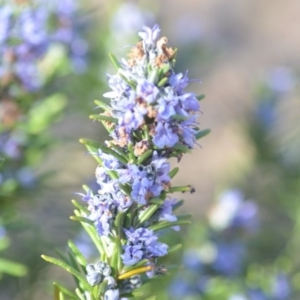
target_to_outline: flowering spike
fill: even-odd
[[[108,83],[112,90],[102,95],[110,100],[110,105],[100,101],[95,102],[104,112],[89,117],[101,121],[110,133],[110,139],[102,145],[95,141],[86,139],[79,139],[99,162],[95,174],[98,188],[94,190],[84,187],[85,193],[80,194],[88,209],[83,209],[75,202],[75,215],[71,218],[80,222],[91,238],[99,251],[100,261],[86,266],[86,281],[89,285],[95,299],[121,299],[125,295],[134,295],[136,288],[143,284],[141,274],[146,273],[148,277],[163,275],[168,271],[163,265],[156,265],[159,258],[179,249],[181,245],[170,246],[159,241],[159,236],[157,232],[170,227],[176,231],[180,229],[179,225],[190,224],[189,215],[175,216],[173,211],[184,202],[170,198],[170,194],[177,192],[195,192],[190,185],[172,187],[171,180],[180,169],[175,168],[171,171],[169,158],[174,157],[179,160],[195,146],[198,133],[196,118],[200,108],[196,95],[184,91],[189,81],[186,72],[176,74],[173,68],[176,51],[167,45],[167,37],[159,38],[160,29],[156,24],[152,29],[147,27],[138,35],[142,38],[130,51],[128,60],[121,60],[122,64],[112,54],[108,55],[117,70],[117,74],[108,76]],[[68,244],[75,259],[80,264],[84,261],[72,244]],[[67,265],[51,260],[51,262],[59,264],[67,270]],[[70,272],[76,276],[77,274],[72,267]]]

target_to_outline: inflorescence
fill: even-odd
[[[36,179],[32,168],[35,158],[40,156],[41,149],[45,149],[47,145],[45,134],[39,135],[39,129],[45,132],[40,123],[34,124],[39,117],[47,128],[60,114],[65,105],[65,99],[56,99],[49,97],[45,97],[43,87],[51,83],[58,68],[51,66],[51,72],[46,71],[44,63],[51,55],[58,48],[63,51],[73,69],[80,71],[85,65],[84,57],[87,51],[87,44],[76,30],[78,10],[76,0],[59,1],[33,0],[28,1],[12,0],[4,0],[0,7],[0,143],[0,156],[6,160],[4,170],[0,172],[0,193],[8,195],[17,188],[30,188],[35,185]],[[30,151],[36,151],[35,147],[40,147],[37,155],[31,155]],[[55,58],[55,65],[59,59]]]
[[[90,153],[95,157],[99,164],[96,170],[96,178],[99,188],[96,192],[86,187],[86,194],[82,194],[82,200],[88,204],[88,209],[75,212],[79,221],[84,219],[97,230],[101,261],[87,267],[87,280],[91,286],[101,285],[105,281],[107,285],[102,294],[103,299],[122,299],[124,283],[145,272],[150,276],[166,273],[166,268],[157,264],[157,259],[173,251],[173,247],[159,241],[160,230],[170,227],[179,231],[179,225],[190,223],[186,219],[174,215],[173,211],[183,203],[168,195],[175,192],[195,191],[191,186],[172,187],[171,179],[178,172],[178,168],[171,170],[168,158],[175,157],[180,161],[182,155],[194,147],[197,139],[205,135],[208,131],[199,131],[196,119],[200,109],[199,102],[203,97],[197,97],[193,94],[184,91],[189,81],[187,73],[176,74],[174,68],[176,50],[167,46],[167,37],[159,38],[160,29],[156,24],[152,29],[147,27],[138,35],[142,38],[130,51],[128,60],[123,59],[119,62],[113,55],[109,55],[118,73],[107,77],[111,91],[103,95],[110,100],[110,105],[97,99],[96,104],[105,111],[99,115],[91,115],[91,119],[100,120],[109,132],[111,139],[102,145],[94,141],[82,139],[81,142],[86,145]],[[105,266],[106,275],[97,266]]]
[[[7,89],[12,85],[18,84],[28,92],[37,91],[42,85],[38,68],[39,61],[45,56],[50,46],[56,43],[64,45],[70,53],[70,56],[75,58],[78,55],[82,55],[86,50],[85,42],[81,39],[75,31],[75,21],[76,5],[74,0],[62,1],[52,1],[47,3],[46,1],[11,1],[7,1],[0,7],[0,20],[1,24],[0,37],[0,76],[1,86]]]

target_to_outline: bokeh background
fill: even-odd
[[[199,1],[192,0],[136,1],[81,1],[78,15],[79,29],[88,46],[85,71],[79,72],[67,72],[58,78],[49,88],[62,93],[67,97],[67,104],[63,117],[49,128],[56,141],[36,168],[37,175],[52,172],[38,187],[18,194],[14,209],[15,219],[7,225],[7,234],[11,240],[11,247],[3,252],[3,256],[23,263],[29,267],[29,275],[21,278],[13,278],[5,274],[0,283],[0,299],[24,300],[53,299],[52,281],[60,281],[71,285],[71,278],[57,267],[48,265],[41,260],[40,253],[54,255],[54,247],[64,250],[68,239],[84,242],[78,225],[69,219],[73,209],[70,200],[75,197],[74,193],[82,191],[81,184],[92,183],[96,164],[77,140],[82,137],[105,141],[106,134],[98,123],[93,123],[88,117],[95,107],[93,100],[102,98],[102,94],[107,91],[106,74],[114,72],[106,54],[111,51],[118,57],[126,57],[128,46],[134,44],[137,39],[137,33],[143,25],[160,24],[163,36],[167,36],[171,45],[178,48],[176,72],[188,70],[191,81],[189,91],[207,96],[201,103],[201,112],[199,119],[201,129],[210,128],[211,132],[192,153],[185,156],[180,164],[180,171],[173,183],[192,184],[196,189],[196,194],[183,195],[186,200],[183,212],[193,212],[194,227],[182,231],[187,249],[198,249],[209,240],[209,219],[207,215],[222,193],[229,189],[239,189],[246,199],[253,200],[258,209],[256,230],[249,235],[243,231],[234,235],[235,240],[251,244],[250,262],[244,263],[241,273],[226,275],[217,271],[208,271],[209,275],[218,278],[248,278],[245,282],[249,283],[248,267],[255,265],[258,278],[276,262],[272,274],[281,268],[287,274],[292,274],[289,287],[296,291],[281,298],[251,298],[238,288],[232,292],[223,289],[219,294],[207,294],[203,299],[299,299],[299,259],[294,260],[294,254],[300,245],[300,232],[296,230],[300,204],[299,184],[300,174],[300,147],[299,125],[300,109],[299,92],[300,4],[298,0],[239,0],[225,1],[221,0]],[[168,294],[170,278],[163,287],[163,292],[159,299],[173,299],[172,293]],[[200,288],[192,297],[186,294],[179,299],[202,299],[203,292]],[[194,285],[199,286],[199,279],[209,277],[202,268]],[[260,288],[261,280],[251,282],[250,287]],[[228,238],[222,230],[217,232],[222,240]],[[202,250],[197,255],[199,261],[203,260]],[[278,263],[277,257],[284,256],[283,263]],[[229,251],[238,254],[235,248]],[[224,207],[221,214],[227,213]]]

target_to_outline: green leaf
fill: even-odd
[[[0,167],[5,160],[4,158],[0,157]]]
[[[183,153],[190,153],[191,151],[191,149],[181,144],[175,144],[172,148],[175,150],[177,150]]]
[[[166,64],[162,65],[159,69],[159,77],[164,77],[168,71],[169,71],[171,67],[170,64]]]
[[[129,161],[129,158],[128,158],[126,153],[118,146],[113,144],[114,143],[109,143],[109,148],[113,149],[116,153],[120,154],[126,161]]]
[[[21,277],[27,274],[27,268],[23,265],[19,263],[11,261],[6,259],[0,258],[0,273],[5,273],[14,276]]]
[[[165,201],[159,198],[151,198],[149,201],[149,203],[154,204],[162,205],[164,202]]]
[[[69,249],[67,253],[68,254],[70,266],[80,273],[81,273],[81,271],[79,267],[73,254],[70,249]],[[72,273],[72,276],[76,284],[76,286],[79,286],[80,288],[80,282],[78,278],[74,275]]]
[[[109,108],[109,105],[103,101],[99,100],[95,100],[94,102],[97,106],[102,108],[105,109]]]
[[[93,120],[97,120],[102,122],[104,122],[102,121],[111,123],[116,124],[118,123],[118,119],[114,118],[110,116],[107,116],[100,114],[97,115],[90,115],[89,118]]]
[[[89,139],[79,139],[80,143],[90,146],[94,148],[102,150],[104,153],[109,154],[113,156],[122,163],[125,164],[127,164],[127,160],[119,154],[113,150],[108,147],[93,140]]]
[[[137,160],[137,164],[141,165],[139,164],[141,164],[148,158],[152,155],[153,151],[154,150],[150,149],[148,150],[140,156]]]
[[[131,194],[131,187],[127,184],[121,184],[119,185],[121,189],[126,195],[130,196]]]
[[[176,167],[170,171],[169,174],[170,178],[174,178],[178,172],[180,170],[178,169],[180,168]]]
[[[133,143],[129,142],[128,144],[129,158],[129,162],[133,164],[136,164],[136,158],[134,154]]]
[[[85,146],[89,152],[89,153],[93,155],[94,158],[101,166],[102,164],[103,163],[101,159],[98,155],[98,153],[97,155],[98,150],[97,148],[90,145],[86,144],[83,143],[83,139],[80,139],[79,142],[85,145]]]
[[[56,282],[53,283],[55,287],[56,288],[60,291],[64,293],[64,294],[68,296],[72,299],[73,299],[77,300],[78,298],[75,294],[70,291],[65,287]]]
[[[206,97],[204,96],[206,95],[202,94],[195,97],[199,100],[198,101],[204,100],[203,99]]]
[[[169,188],[168,192],[170,193],[179,192],[190,192],[192,189],[193,188],[189,185],[185,186],[178,186]]]
[[[154,84],[157,82],[159,76],[159,72],[158,68],[153,68],[155,69],[152,69],[149,75],[148,80]]]
[[[116,244],[114,246],[114,251],[111,257],[110,262],[110,266],[111,266],[113,271],[113,275],[116,275],[118,272],[118,261],[121,254]]]
[[[168,81],[168,77],[165,77],[163,78],[159,81],[157,85],[159,86],[157,87],[161,87],[165,85]]]
[[[59,300],[60,292],[59,288],[56,286],[54,286],[54,300]]]
[[[119,76],[121,77],[123,81],[126,81],[124,82],[128,85],[134,90],[136,89],[136,84],[135,82],[128,79],[122,74],[122,69],[119,69],[118,72]]]
[[[122,211],[118,212],[118,213],[115,219],[114,224],[117,230],[117,234],[119,237],[122,230],[123,222],[124,213],[125,212]]]
[[[58,249],[54,249],[55,252],[61,260],[62,260],[66,263],[69,264],[69,260],[67,256],[60,250]]]
[[[182,244],[178,244],[173,246],[172,246],[168,248],[168,254],[174,253],[175,252],[181,249],[182,248]]]
[[[59,294],[59,300],[65,300],[64,294],[60,291]]]
[[[82,223],[86,223],[93,226],[94,224],[94,222],[89,219],[85,217],[79,216],[70,216],[70,219],[74,221],[77,221]]]
[[[41,255],[42,258],[47,261],[51,263],[59,266],[66,270],[69,273],[75,276],[80,282],[87,291],[91,291],[91,287],[87,281],[84,275],[79,272],[69,265],[68,265],[62,261],[53,257],[50,257],[45,255]]]
[[[76,200],[72,199],[71,201],[74,206],[78,209],[80,210],[78,211],[88,214],[90,213],[88,209],[86,209],[88,208],[84,206],[77,202]]]
[[[80,300],[86,300],[87,298],[83,295],[85,294],[82,294],[81,290],[78,288],[76,288],[75,291]]]
[[[82,222],[81,223],[82,225],[85,230],[89,235],[98,251],[101,257],[101,260],[103,260],[105,256],[105,252],[104,249],[101,239],[100,239],[96,229],[94,225],[90,225],[86,223]],[[76,212],[75,213],[76,215]]]
[[[174,211],[180,207],[184,204],[184,200],[179,200],[181,201],[176,202],[175,206],[174,204],[172,208],[173,210]]]
[[[70,240],[68,241],[68,245],[74,256],[77,262],[81,265],[85,267],[87,264],[87,262],[85,258],[82,253],[81,253],[77,247],[73,242],[74,241]]]
[[[105,293],[108,282],[109,281],[105,280],[100,284],[99,290],[99,294],[101,295],[105,295],[103,294]]]
[[[177,218],[179,220],[189,220],[194,216],[191,214],[186,214],[184,215],[178,215]]]
[[[122,273],[120,275],[128,272],[137,268],[139,268],[145,266],[149,261],[148,259],[144,259],[140,261],[139,262],[132,266],[128,266],[123,268],[122,271]]]
[[[83,183],[82,187],[85,191],[85,192],[89,193],[87,192],[91,191],[90,187],[84,184]]]
[[[108,54],[108,55],[112,63],[116,70],[117,71],[122,68],[122,67],[117,58],[111,53]]]
[[[154,205],[151,205],[142,212],[138,217],[139,222],[138,223],[136,226],[136,227],[138,226],[149,219],[157,210],[159,207],[160,206],[156,204],[152,204]]]
[[[211,131],[210,129],[207,129],[197,132],[195,136],[196,140],[197,140],[205,136],[211,132]]]
[[[163,221],[149,227],[150,230],[156,231],[161,230],[166,228],[175,226],[180,225],[184,225],[191,224],[191,221],[187,220],[181,220],[173,222]]]

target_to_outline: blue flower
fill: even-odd
[[[152,230],[145,228],[139,228],[135,230],[132,228],[129,230],[124,229],[125,234],[127,238],[127,245],[123,246],[124,252],[121,256],[124,264],[130,266],[128,265],[133,265],[138,262],[142,259],[149,258],[147,259],[163,256],[167,254],[168,248],[166,244],[161,243],[157,241],[157,237]]]
[[[145,26],[143,27],[144,31],[138,33],[138,34],[142,39],[144,43],[146,49],[148,49],[149,46],[153,46],[157,39],[159,35],[160,31],[160,29],[158,25],[154,25],[152,29],[150,28]]]
[[[157,97],[159,94],[159,89],[152,83],[145,79],[141,79],[137,81],[137,96],[142,98],[145,101],[150,104],[155,102]]]
[[[159,98],[158,103],[158,111],[157,120],[162,121],[170,121],[171,117],[175,115],[176,113],[175,109],[178,104],[178,98],[175,94],[174,96],[174,91],[169,87],[165,89],[165,90],[167,94],[166,95]]]
[[[158,122],[157,126],[155,128],[155,134],[153,138],[153,142],[158,148],[171,147],[175,145],[179,140],[179,139],[178,135],[174,132],[174,130],[169,123]]]
[[[136,245],[134,246],[125,246],[124,249],[124,254],[121,255],[121,257],[123,261],[124,264],[128,266],[133,265],[140,261],[142,258],[144,254],[142,250],[141,251],[142,246],[140,245]]]

